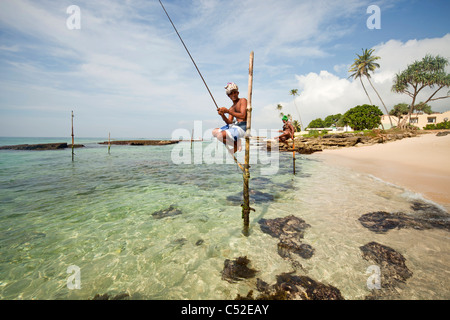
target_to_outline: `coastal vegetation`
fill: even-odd
[[[362,55],[357,54],[357,58],[354,61],[349,72],[354,72],[349,76],[355,78],[359,78],[367,96],[368,96],[371,106],[373,104],[366,90],[362,81],[362,76],[366,77],[375,92],[380,100],[387,114],[389,113],[381,97],[378,92],[373,85],[370,79],[370,72],[374,72],[375,69],[380,68],[380,65],[374,61],[381,59],[379,56],[373,56],[374,49],[364,49]],[[392,120],[389,115],[391,127],[393,126]]]
[[[450,129],[450,121],[445,121],[440,123],[434,124],[427,124],[424,128],[424,130],[437,130]]]
[[[435,97],[438,92],[442,89],[450,86],[450,75],[445,70],[445,68],[449,63],[447,59],[438,55],[437,56],[427,55],[420,61],[416,61],[408,66],[405,70],[395,75],[394,83],[392,87],[393,92],[406,94],[412,98],[412,102],[409,106],[408,115],[399,125],[401,127],[406,127],[406,120],[409,119],[416,107],[416,101],[419,93],[424,89],[428,87],[434,90],[427,100],[420,104],[426,104],[431,101],[448,98],[450,97],[450,91],[444,96]]]
[[[364,104],[364,105],[357,106],[347,111],[343,116],[343,122],[348,125],[355,130],[373,129],[378,127],[382,123],[380,118],[383,114],[377,106]]]
[[[343,122],[342,114],[338,113],[340,114],[330,115],[328,116],[323,120],[320,118],[315,119],[309,123],[308,128],[321,128],[338,127],[346,126]]]
[[[416,61],[408,66],[405,70],[395,75],[392,87],[393,92],[406,94],[412,98],[412,103],[400,103],[393,106],[389,112],[384,102],[372,82],[370,73],[381,67],[376,61],[382,58],[373,55],[374,49],[364,49],[361,55],[357,54],[357,57],[349,70],[350,74],[349,78],[359,79],[366,95],[370,103],[355,107],[349,110],[345,114],[329,115],[323,120],[319,118],[312,120],[307,127],[312,129],[319,128],[341,127],[348,125],[354,130],[374,129],[380,126],[384,129],[380,119],[383,114],[379,108],[373,104],[372,100],[365,86],[362,78],[366,78],[380,100],[389,118],[391,128],[395,127],[390,116],[397,117],[398,128],[405,129],[410,125],[408,121],[411,117],[412,113],[419,112],[430,114],[434,112],[428,103],[432,101],[449,98],[450,96],[450,90],[445,95],[437,96],[441,90],[450,86],[450,75],[445,70],[449,63],[448,59],[438,56],[426,55],[422,60]],[[449,124],[445,122],[440,124],[431,124],[424,127],[425,130],[436,129],[449,129]],[[433,90],[425,101],[417,102],[419,93],[427,88]]]
[[[326,116],[325,120],[318,118],[310,122],[307,128],[325,128],[342,126],[349,125],[352,129],[357,131],[367,129],[371,130],[378,127],[381,123],[380,117],[383,113],[381,111],[377,106],[364,104],[350,109],[343,115],[339,114]]]

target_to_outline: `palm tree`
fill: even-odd
[[[283,115],[283,112],[281,111],[283,107],[281,104],[278,104],[276,108],[277,108],[278,111],[280,111],[280,117],[284,116]]]
[[[362,55],[357,54],[358,58],[355,59],[353,63],[349,72],[353,72],[349,77],[360,78],[361,83],[368,97],[371,104],[373,104],[366,90],[362,81],[362,76],[365,76],[368,80],[371,86],[376,93],[378,97],[382,103],[388,116],[390,121],[391,127],[393,127],[392,120],[386,107],[383,101],[378,92],[373,85],[370,79],[371,77],[369,73],[374,71],[375,69],[380,67],[379,63],[373,62],[381,58],[378,56],[371,56],[375,49],[363,49]]]
[[[364,85],[362,81],[363,72],[364,72],[363,68],[360,68],[360,56],[357,54],[359,58],[354,60],[354,62],[351,66],[351,69],[347,72],[353,72],[349,77],[349,78],[352,77],[355,79],[359,78],[362,86],[369,100],[371,105],[373,105],[373,104]]]
[[[296,96],[300,95],[298,93],[298,89],[293,89],[290,91],[290,95],[294,96],[293,97],[294,104],[296,108],[299,118],[300,127],[300,131],[301,131],[303,127],[300,114],[298,110],[298,108],[295,102],[295,96]]]

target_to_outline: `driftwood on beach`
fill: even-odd
[[[117,140],[115,141],[109,141],[102,142],[98,143],[103,145],[103,144],[120,145],[130,145],[134,146],[153,145],[168,145],[175,144],[181,142],[178,140]]]

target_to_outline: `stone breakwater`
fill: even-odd
[[[0,147],[0,150],[31,150],[35,151],[52,150],[59,150],[69,148],[73,147],[72,146],[71,144],[63,143],[47,143],[45,144],[23,144],[19,145],[3,146]],[[84,147],[84,145],[76,144],[75,143],[74,148],[79,148]]]
[[[371,135],[365,135],[362,133],[353,133],[329,134],[317,137],[295,137],[295,145],[292,140],[287,141],[287,143],[278,143],[279,151],[292,152],[293,151],[293,145],[295,148],[295,152],[302,154],[310,154],[321,151],[325,149],[336,149],[340,148],[378,144],[417,136],[417,133],[413,131],[408,131],[396,133],[383,133],[374,131]],[[274,140],[269,140],[267,143],[267,151],[276,148],[278,142]]]
[[[52,150],[60,150],[68,148],[72,148],[72,145],[64,142],[60,142],[56,143],[30,144],[13,145],[5,146],[0,146],[0,150],[31,150],[35,151]],[[113,145],[125,145],[138,146],[157,145],[155,146],[169,145],[179,143],[179,140],[118,140],[116,141],[111,141],[110,144]],[[86,146],[80,144],[75,144],[73,148],[81,148]],[[99,142],[99,144],[108,145],[108,141],[103,142]]]
[[[113,145],[126,145],[137,146],[156,145],[168,145],[175,144],[181,142],[178,140],[118,140],[116,141],[111,141],[110,144]],[[104,141],[106,142],[101,142],[98,144],[107,145],[108,145],[109,141]]]

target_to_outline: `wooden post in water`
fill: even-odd
[[[250,55],[249,70],[248,90],[247,107],[247,125],[245,139],[246,143],[245,150],[245,163],[243,173],[243,200],[244,202],[242,206],[242,217],[244,221],[244,233],[247,237],[249,226],[249,217],[250,211],[255,209],[250,208],[249,189],[249,180],[250,176],[249,169],[250,147],[251,118],[252,106],[252,94],[253,72],[253,68],[254,52],[252,51]]]
[[[111,143],[110,142],[110,133],[109,131],[108,138],[108,154],[110,154]]]
[[[74,161],[74,135],[73,122],[74,114],[73,116],[73,112],[72,110],[71,117],[71,128],[72,144],[72,161]]]
[[[294,176],[296,174],[295,161],[296,160],[295,157],[295,130],[294,128],[293,139],[293,172]]]

